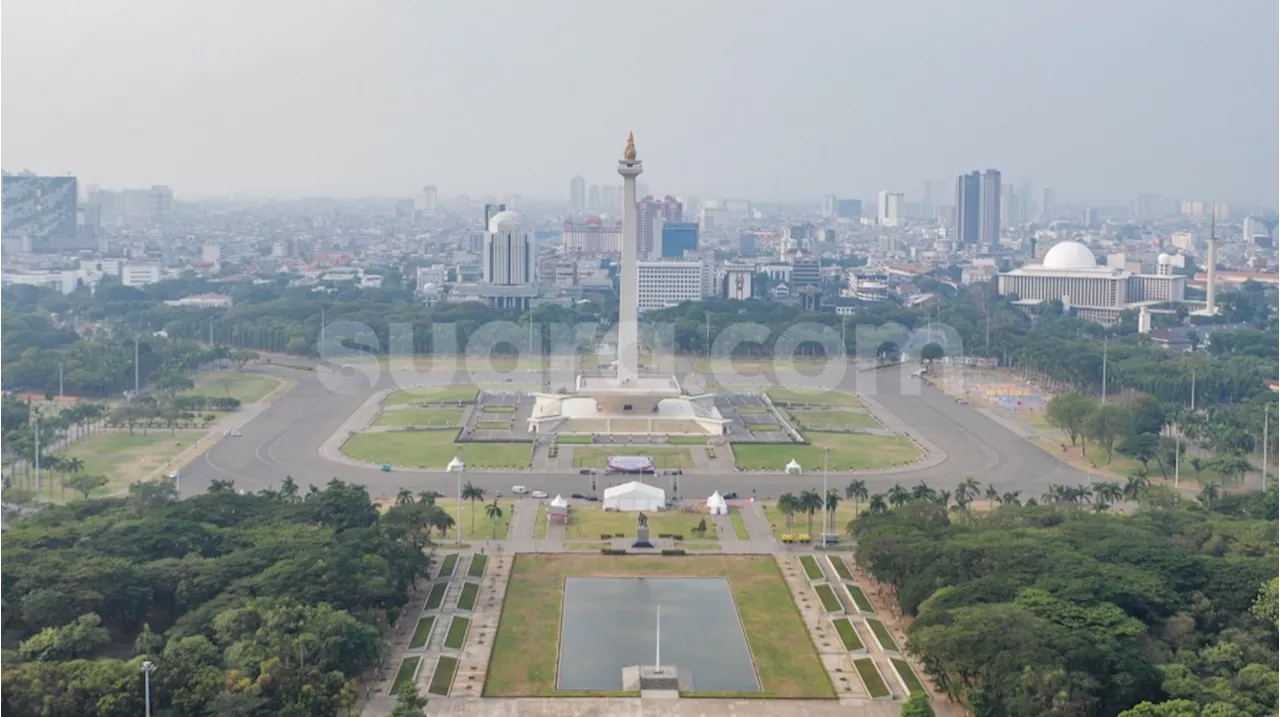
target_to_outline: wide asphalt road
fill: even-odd
[[[202,492],[216,479],[234,480],[237,488],[252,491],[279,485],[287,475],[299,483],[321,485],[334,477],[365,485],[374,496],[394,494],[400,487],[455,495],[459,475],[436,471],[397,470],[393,472],[331,461],[320,455],[319,448],[373,392],[398,385],[467,383],[466,377],[423,374],[394,382],[388,371],[371,377],[356,369],[334,372],[320,366],[314,371],[271,365],[251,365],[244,370],[292,379],[297,385],[259,413],[250,409],[238,437],[224,437],[211,449],[182,470],[181,491],[185,495]],[[933,447],[941,461],[925,461],[921,466],[892,472],[860,474],[871,492],[883,492],[898,483],[908,487],[922,481],[938,489],[950,489],[971,475],[984,484],[993,483],[1001,492],[1020,491],[1023,499],[1040,496],[1050,483],[1077,484],[1089,481],[1086,474],[1068,466],[974,407],[957,404],[952,397],[896,368],[858,373],[851,368],[839,384],[843,390],[866,393],[910,434]],[[735,491],[741,496],[775,497],[782,492],[822,488],[821,467],[808,465],[804,476],[756,473],[687,473],[678,479],[681,496],[706,496],[714,490]],[[509,493],[514,484],[557,493],[589,492],[589,478],[572,473],[493,472],[469,471],[464,479],[491,492]],[[511,378],[514,384],[531,384],[535,376],[517,372],[497,379]],[[853,476],[832,474],[829,486],[840,490]],[[616,476],[598,476],[600,489],[619,480]],[[815,380],[797,376],[786,379],[788,384],[809,384]],[[670,490],[670,478],[657,476],[651,482]]]

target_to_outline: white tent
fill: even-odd
[[[449,463],[446,470],[449,472],[459,472],[465,470],[465,465],[456,455]]]
[[[550,518],[567,519],[569,512],[569,507],[568,503],[561,495],[557,494],[555,498],[550,501],[547,511]]]
[[[729,512],[727,503],[717,490],[706,500],[706,505],[710,514],[715,515],[727,515]]]
[[[637,481],[634,481],[608,488],[604,491],[603,508],[621,511],[659,511],[665,507],[665,492],[660,488],[644,484]]]
[[[788,474],[802,474],[802,469],[799,463],[793,458],[786,466],[785,471]]]

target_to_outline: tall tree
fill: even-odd
[[[1078,393],[1068,393],[1055,396],[1048,402],[1046,409],[1046,417],[1049,423],[1062,431],[1070,438],[1072,447],[1077,445],[1077,440],[1085,434],[1086,421],[1095,408],[1095,402],[1091,398]]]
[[[475,532],[475,505],[476,501],[484,499],[485,491],[469,482],[467,482],[462,489],[461,495],[462,499],[469,501],[471,505],[472,531]]]
[[[1121,407],[1113,405],[1102,405],[1090,414],[1085,425],[1086,432],[1093,441],[1104,449],[1107,457],[1107,463],[1111,462],[1116,442],[1130,430],[1131,421],[1129,413]]]
[[[492,530],[492,539],[496,540],[496,529],[498,522],[503,516],[503,511],[499,505],[496,498],[490,503],[486,504],[485,513],[491,522]]]
[[[845,496],[854,503],[855,517],[860,511],[860,501],[867,499],[869,495],[866,482],[865,480],[860,480],[854,479],[845,487]]]

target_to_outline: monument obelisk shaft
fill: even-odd
[[[619,280],[619,317],[617,363],[617,375],[620,386],[634,385],[639,374],[638,353],[638,255],[636,178],[643,172],[641,162],[637,159],[633,135],[629,133],[623,158],[619,161],[618,172],[624,179],[623,210],[623,231]]]

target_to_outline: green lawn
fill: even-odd
[[[493,501],[492,496],[486,496],[486,500],[474,502],[474,528],[473,524],[473,506],[471,501],[463,501],[462,514],[458,515],[456,496],[451,498],[447,497],[438,499],[436,505],[455,519],[457,526],[461,528],[463,540],[505,540],[514,512],[515,502],[507,499],[499,499],[499,507],[503,513],[496,520],[491,520],[486,513],[485,504]],[[456,538],[456,534],[451,532],[445,539]]]
[[[667,441],[672,445],[706,445],[706,439],[701,437],[693,436],[670,436]]]
[[[562,436],[558,436],[554,439],[557,444],[590,444],[594,442],[594,438],[591,436],[566,435]]]
[[[460,593],[457,605],[458,609],[470,611],[474,609],[478,596],[479,584],[475,583],[465,583]]]
[[[483,407],[483,413],[514,413],[516,410],[516,406],[502,405],[487,405]]]
[[[838,556],[832,555],[827,555],[836,573],[842,580],[852,580],[852,576],[851,572],[843,559]]]
[[[426,616],[419,619],[409,645],[409,649],[414,649],[424,647],[429,640],[436,618],[433,616]]]
[[[545,505],[539,502],[538,511],[535,521],[534,536],[535,539],[545,539],[547,534],[548,516]],[[574,509],[571,507],[571,514]]]
[[[773,401],[794,404],[801,404],[821,406],[841,406],[853,408],[862,408],[862,403],[856,395],[827,390],[807,389],[803,388],[769,387],[765,392]]]
[[[906,660],[899,658],[890,658],[890,661],[901,677],[907,688],[910,695],[925,694],[927,695],[927,691],[919,679],[914,670]]]
[[[441,656],[428,686],[427,693],[446,696],[449,690],[458,666],[458,659],[450,656]]]
[[[510,422],[486,421],[480,421],[476,423],[475,428],[481,430],[508,430],[512,427]]]
[[[631,556],[620,558],[583,554],[536,555],[522,554],[515,557],[484,690],[484,696],[545,696],[578,694],[555,689],[563,588],[566,577],[602,575],[635,576],[728,577],[764,691],[749,696],[789,698],[833,698],[836,693],[818,658],[808,631],[772,556],[703,555],[674,558]]]
[[[443,602],[447,588],[447,583],[440,582],[433,585],[429,593],[425,608],[427,611],[439,609]]]
[[[738,508],[730,508],[730,520],[736,536],[740,540],[749,540],[750,536],[749,532],[745,525],[741,512]]]
[[[451,577],[454,573],[459,557],[457,554],[450,554],[445,557],[441,564],[441,568],[437,577],[440,578],[446,578]]]
[[[214,397],[229,397],[238,399],[242,404],[250,404],[259,401],[281,384],[280,379],[264,375],[227,371],[226,372],[200,373],[194,377],[194,387],[183,392],[179,395],[200,395]]]
[[[857,471],[878,470],[910,464],[920,458],[922,452],[915,444],[903,437],[895,435],[876,435],[809,432],[805,434],[811,444],[733,444],[736,466],[745,470],[782,471],[791,459],[796,459],[807,473],[820,472],[823,468],[824,457],[823,448],[830,448],[830,471]]]
[[[381,411],[372,426],[460,426],[463,412],[461,408],[401,408]]]
[[[377,465],[386,464],[443,470],[456,455],[470,468],[498,468],[525,469],[529,467],[532,448],[530,443],[511,442],[489,443],[455,443],[456,432],[452,430],[401,431],[366,433],[355,433],[342,447],[343,452],[353,459]]]
[[[77,458],[84,462],[83,473],[106,476],[110,482],[90,495],[103,496],[124,492],[131,483],[144,479],[158,470],[168,473],[174,458],[208,433],[198,430],[180,430],[173,432],[167,429],[148,429],[145,436],[140,428],[135,428],[135,435],[130,435],[128,430],[114,430],[85,438],[74,443],[60,455],[69,458]],[[59,485],[66,475],[47,473],[43,476],[47,486]],[[246,440],[250,439],[224,438],[229,441]],[[79,496],[73,491],[67,491],[67,495]]]
[[[665,446],[584,446],[573,448],[573,468],[591,468],[604,469],[609,458],[613,456],[647,456],[652,458],[656,469],[660,470],[671,469],[686,469],[695,466],[689,448]]]
[[[766,518],[770,523],[776,538],[781,539],[781,536],[789,533],[793,535],[807,532],[812,536],[817,536],[822,530],[823,512],[814,513],[812,531],[809,530],[807,513],[797,513],[792,516],[792,523],[789,531],[786,524],[786,516],[776,509],[776,501],[762,501],[760,505]],[[842,536],[842,540],[848,540],[847,526],[857,515],[854,504],[850,501],[841,500],[835,512],[828,519],[829,532]],[[866,502],[862,501],[858,507],[860,510],[866,508]],[[832,488],[842,495],[840,489],[833,483]]]
[[[840,601],[829,584],[821,583],[814,586],[815,591],[823,605],[824,609],[829,613],[836,613],[843,612],[843,607]]]
[[[486,555],[473,555],[468,570],[468,576],[478,578],[483,576],[486,568],[488,559]]]
[[[868,691],[869,695],[873,698],[890,697],[891,693],[875,666],[871,658],[854,659],[854,664]]]
[[[465,641],[469,629],[470,619],[465,617],[458,616],[454,616],[451,622],[444,641],[444,647],[448,649],[461,649]]]
[[[597,540],[602,534],[615,535],[620,533],[628,537],[636,535],[637,513],[604,511],[597,502],[590,507],[575,505],[571,506],[565,533],[566,539]],[[714,537],[713,521],[709,515],[686,513],[677,510],[646,513],[651,535],[655,537],[660,534],[673,534],[682,535],[688,540],[698,537],[693,531],[702,519],[707,519],[708,535]]]
[[[866,618],[866,622],[879,641],[882,647],[886,650],[891,650],[895,651],[899,650],[897,642],[880,620],[873,618]]]
[[[883,428],[870,414],[852,411],[795,410],[791,412],[792,419],[804,429],[830,430],[874,429]]]
[[[810,555],[800,555],[799,561],[810,580],[821,580],[826,577],[815,557]]]
[[[861,612],[875,615],[875,611],[865,594],[859,586],[851,583],[845,583],[845,586],[848,590],[856,607]]]
[[[474,401],[479,390],[476,386],[467,384],[426,387],[404,389],[390,393],[384,400],[384,406],[404,405],[414,403],[458,402],[470,402]]]
[[[401,662],[394,679],[391,690],[394,695],[402,686],[413,681],[415,673],[421,659],[421,655],[413,655],[405,658]]]
[[[736,412],[741,415],[756,415],[769,414],[770,412],[768,408],[756,406],[749,406],[736,409]]]
[[[852,651],[858,651],[865,650],[865,646],[858,635],[855,628],[850,620],[846,616],[832,620],[835,628],[847,650]]]

